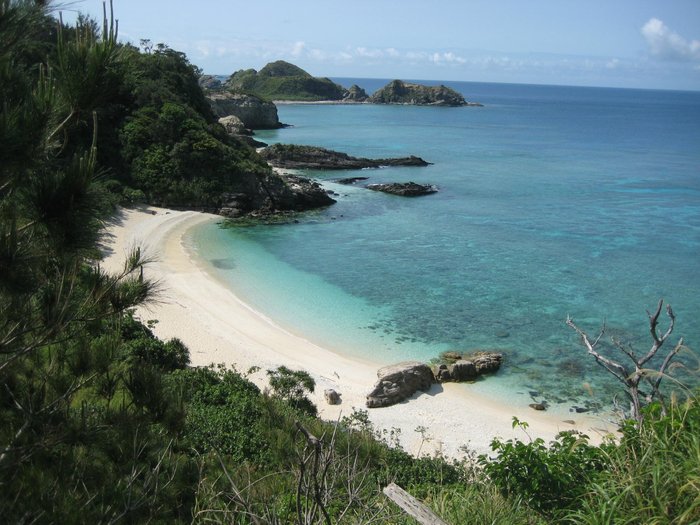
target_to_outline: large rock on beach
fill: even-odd
[[[289,169],[340,170],[374,168],[386,166],[426,166],[430,164],[421,158],[415,156],[387,159],[370,159],[350,156],[344,153],[335,151],[320,147],[288,144],[274,144],[261,151],[260,155],[271,165],[275,167]]]
[[[445,382],[451,382],[472,381],[485,374],[497,371],[500,367],[503,357],[503,353],[482,351],[463,355],[459,359],[455,360],[450,359],[447,363],[432,366],[432,370],[435,380],[440,383]],[[460,354],[456,352],[450,352],[450,357]]]
[[[276,106],[272,102],[266,101],[256,96],[248,94],[232,93],[210,93],[207,97],[216,116],[220,118],[233,115],[239,118],[243,123],[245,128],[254,129],[277,129],[285,126],[279,120]]]
[[[418,362],[404,362],[380,368],[377,374],[379,379],[371,392],[367,396],[365,405],[369,408],[374,408],[390,406],[405,400],[419,390],[425,391],[429,390],[433,382],[433,375],[428,365]]]
[[[341,403],[340,394],[336,390],[332,389],[324,389],[324,395],[326,402],[330,405],[337,405]]]
[[[400,80],[394,80],[373,94],[368,100],[368,102],[378,104],[392,104],[415,105],[438,106],[481,106],[481,104],[466,101],[462,95],[456,91],[443,85],[437,86],[428,86],[419,84],[404,82]]]
[[[431,194],[438,191],[437,187],[433,185],[424,185],[413,182],[409,182],[405,183],[392,183],[370,184],[366,186],[370,190],[382,192],[400,196],[413,197]]]

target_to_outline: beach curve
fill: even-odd
[[[137,316],[144,321],[158,319],[152,331],[162,339],[179,338],[189,347],[192,366],[225,363],[244,373],[253,367],[259,369],[248,377],[261,388],[266,387],[267,371],[282,365],[308,371],[316,382],[316,391],[311,397],[323,419],[331,420],[350,415],[354,409],[364,409],[365,397],[376,380],[376,370],[381,364],[340,355],[278,325],[274,321],[242,301],[228,288],[207,271],[206,265],[184,240],[189,229],[207,222],[222,220],[219,216],[191,211],[176,211],[153,207],[120,210],[115,220],[106,227],[103,244],[106,256],[100,265],[113,274],[122,268],[126,255],[131,248],[138,246],[147,257],[154,259],[145,269],[146,277],[159,281],[161,291],[156,301],[137,309]],[[400,442],[408,452],[429,454],[437,452],[456,458],[463,456],[466,448],[477,453],[488,453],[493,437],[529,439],[521,429],[513,429],[513,417],[529,422],[528,435],[550,441],[561,430],[578,430],[587,433],[595,443],[601,441],[603,435],[614,430],[613,426],[601,417],[581,414],[572,415],[571,420],[525,408],[508,406],[469,391],[468,386],[456,384],[441,384],[398,405],[367,411],[376,430],[390,432],[398,429]],[[342,393],[342,404],[331,406],[325,402],[323,393],[328,387]]]

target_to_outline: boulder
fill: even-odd
[[[503,354],[496,352],[490,352],[484,351],[467,354],[463,356],[458,352],[444,352],[441,356],[452,358],[456,355],[460,356],[461,358],[449,364],[450,359],[446,359],[448,363],[434,365],[431,369],[435,379],[438,383],[449,382],[472,381],[484,374],[494,372],[498,370],[502,361]]]
[[[246,128],[253,129],[277,129],[285,126],[279,120],[276,106],[272,102],[266,101],[254,95],[237,93],[210,93],[207,97],[215,114],[220,118],[234,115],[240,119]]]
[[[341,403],[340,394],[333,389],[324,389],[324,395],[326,402],[330,405],[337,405]]]
[[[457,382],[474,380],[480,374],[478,373],[474,361],[462,359],[455,362],[451,367],[452,380]]]
[[[430,388],[433,382],[433,375],[428,365],[418,362],[404,362],[380,368],[377,374],[379,379],[371,392],[366,397],[366,407],[373,408],[390,406],[405,400],[419,390],[426,391]]]
[[[471,361],[474,363],[477,374],[480,375],[497,371],[500,367],[503,359],[503,354],[499,352],[481,351],[469,354],[465,354],[463,358]]]
[[[400,196],[412,197],[426,195],[438,192],[437,186],[431,185],[424,185],[413,182],[408,182],[406,183],[395,183],[373,184],[365,186],[370,190],[382,192]]]
[[[247,129],[245,125],[241,119],[235,115],[229,115],[224,117],[219,118],[219,123],[223,125],[227,133],[231,135],[250,135],[251,133],[249,129]]]

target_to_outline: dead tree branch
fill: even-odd
[[[625,391],[630,400],[630,417],[640,423],[643,419],[642,408],[656,399],[660,401],[662,412],[666,411],[663,395],[660,391],[660,385],[671,362],[683,347],[682,337],[665,357],[662,363],[657,370],[650,369],[646,365],[655,356],[672,333],[675,326],[675,315],[670,305],[666,305],[666,312],[669,319],[669,324],[663,335],[659,335],[659,318],[663,308],[663,299],[660,299],[654,313],[647,311],[649,322],[649,331],[653,342],[649,351],[641,358],[637,357],[632,348],[613,338],[611,343],[629,358],[633,365],[633,369],[629,369],[620,363],[603,355],[596,349],[605,331],[605,324],[596,339],[592,341],[588,334],[576,325],[571,317],[567,316],[566,324],[574,330],[580,337],[589,354],[593,356],[598,364],[602,366],[617,379],[625,385]],[[651,391],[647,395],[640,392],[639,386],[642,381],[650,387]]]

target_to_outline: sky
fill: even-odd
[[[360,78],[496,82],[661,89],[700,90],[700,0],[355,0],[349,3],[332,0],[193,0],[113,0],[115,16],[119,22],[119,38],[138,46],[142,38],[185,52],[189,60],[208,74],[228,75],[240,69],[259,69],[273,60],[288,60],[316,76]],[[83,0],[62,4],[64,20],[70,21],[78,11],[102,20],[102,0]]]

